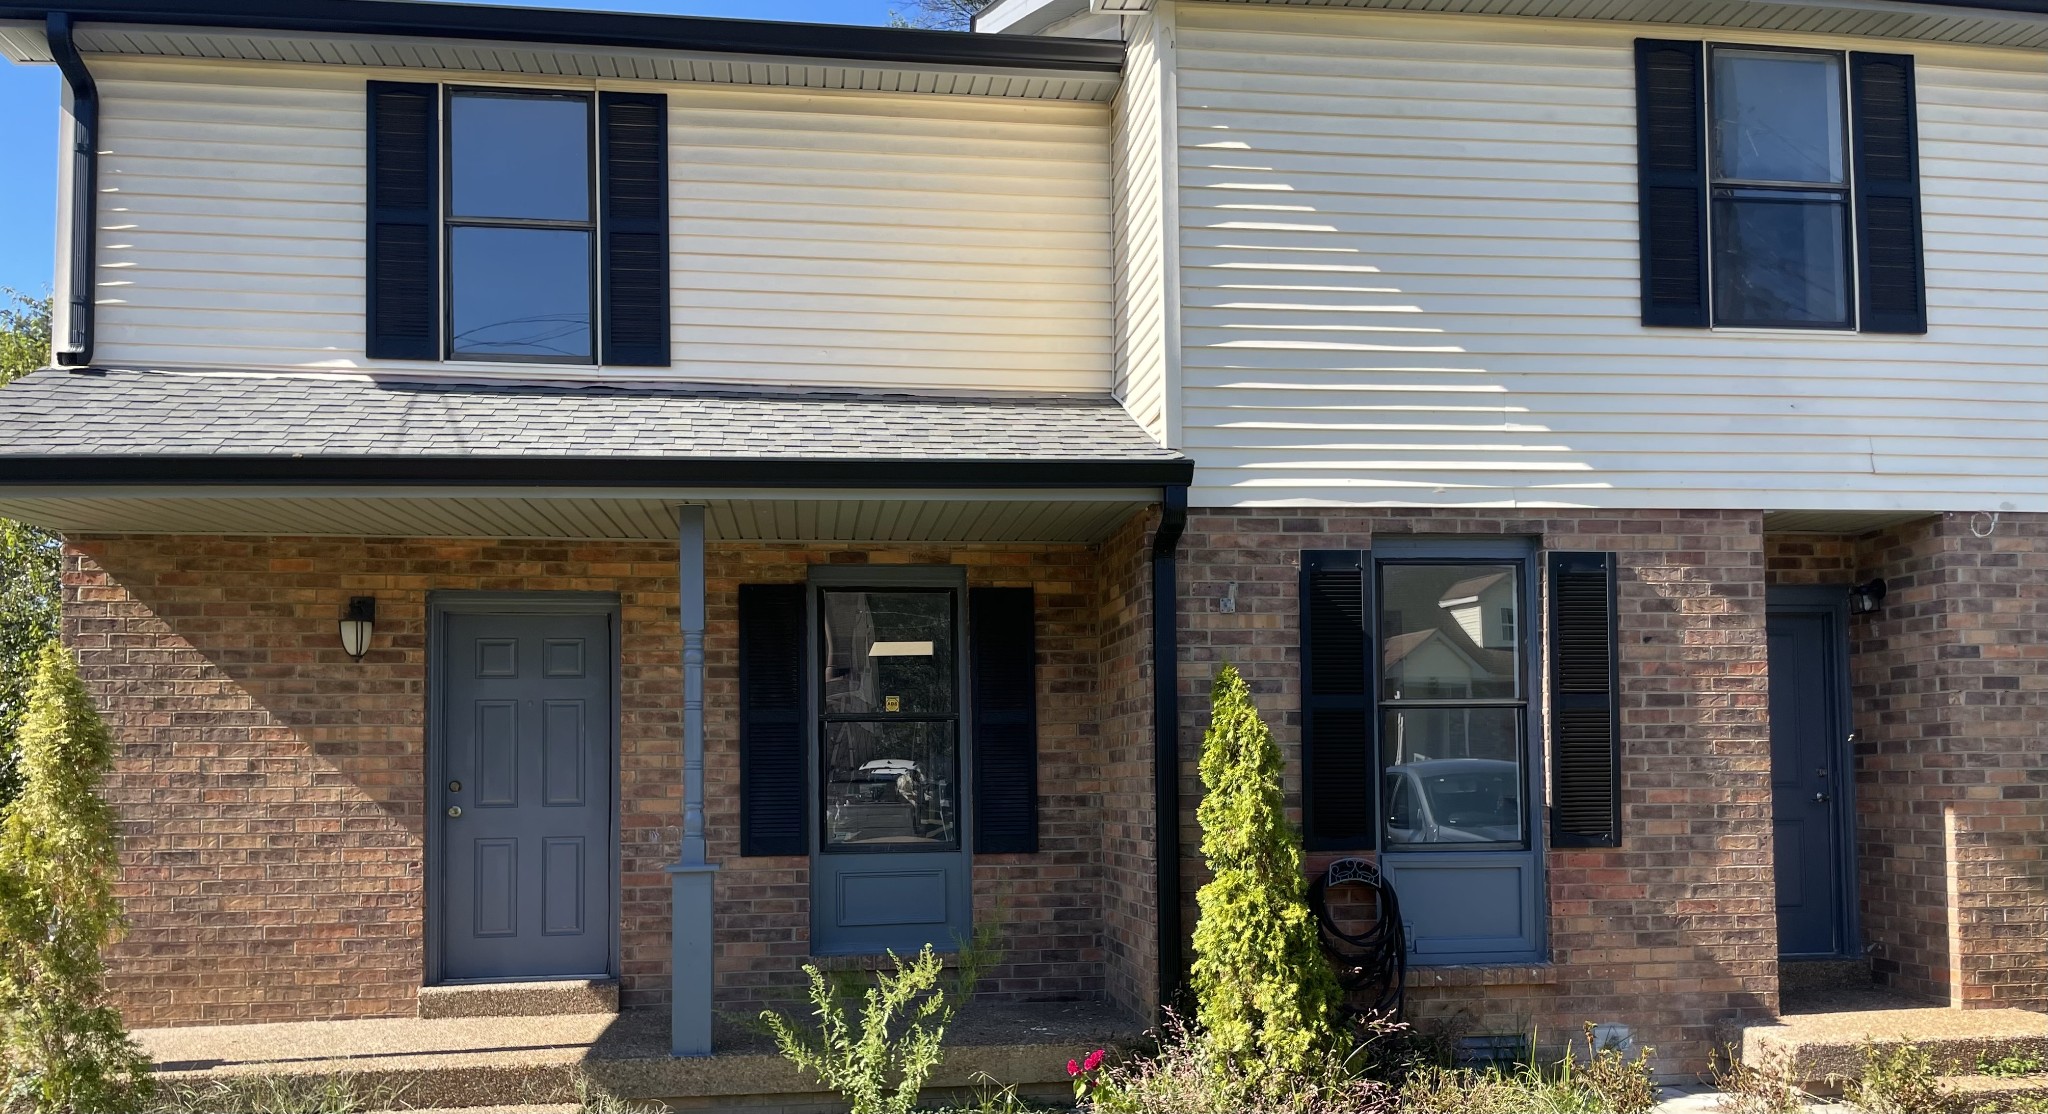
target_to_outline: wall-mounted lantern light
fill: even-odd
[[[1869,581],[1851,588],[1849,598],[1849,611],[1858,615],[1875,613],[1881,609],[1887,590],[1886,582],[1881,578],[1874,578]]]
[[[345,615],[339,625],[341,643],[344,650],[352,659],[360,661],[369,649],[374,630],[375,612],[375,598],[367,596],[350,597]]]

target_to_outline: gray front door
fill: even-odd
[[[1841,956],[1849,953],[1844,822],[1849,775],[1842,713],[1846,683],[1843,660],[1841,620],[1831,607],[1772,607],[1767,620],[1768,639],[1776,895],[1780,954],[1788,956]]]
[[[814,659],[814,853],[812,869],[813,951],[819,955],[915,951],[926,943],[947,951],[971,933],[969,816],[962,597],[954,570],[908,571],[884,580],[871,571],[841,588],[827,571],[813,575],[812,616],[818,644]]]
[[[451,614],[445,615],[440,666],[442,721],[430,820],[440,826],[441,883],[428,897],[439,902],[441,977],[446,980],[503,980],[609,976],[612,930],[612,644],[609,614]]]

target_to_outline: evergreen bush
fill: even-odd
[[[113,759],[110,736],[86,694],[70,654],[54,642],[42,650],[19,736],[21,789],[0,823],[0,1109],[48,1114],[96,1114],[137,1109],[150,1090],[149,1062],[129,1038],[117,1011],[105,1002],[103,949],[124,927],[111,885],[118,871],[116,817],[98,791]]]
[[[1286,819],[1280,782],[1281,757],[1240,673],[1227,663],[1217,674],[1212,691],[1212,717],[1198,765],[1205,792],[1197,812],[1204,856],[1213,878],[1199,891],[1193,978],[1198,1020],[1212,1054],[1231,1062],[1249,1078],[1296,1077],[1316,1071],[1334,1047],[1333,1019],[1341,995],[1306,900],[1300,837]]]

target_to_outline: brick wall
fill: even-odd
[[[1208,687],[1217,663],[1230,660],[1245,673],[1289,761],[1289,804],[1298,806],[1299,690],[1298,552],[1307,549],[1370,548],[1374,537],[1416,534],[1533,537],[1545,548],[1610,551],[1618,556],[1625,842],[1618,850],[1552,850],[1546,857],[1550,966],[1449,973],[1440,987],[1426,974],[1413,981],[1415,1013],[1423,1018],[1462,1015],[1465,1027],[1481,1035],[1574,1034],[1583,1021],[1626,1023],[1671,1072],[1700,1070],[1723,1022],[1771,1016],[1776,1010],[1776,934],[1771,888],[1764,573],[1760,514],[1737,512],[1617,512],[1570,514],[1289,509],[1258,511],[1194,511],[1184,547],[1180,697],[1182,701],[1185,889],[1190,904],[1202,880],[1192,813],[1200,791],[1193,765],[1207,718]],[[1233,594],[1233,613],[1219,604]]]
[[[1153,771],[1154,673],[1150,587],[1150,544],[1159,519],[1156,513],[1134,519],[1103,544],[1099,570],[1100,706],[1102,717],[1102,910],[1108,996],[1135,1016],[1150,1017],[1157,1004],[1157,901]]]
[[[1856,731],[1859,878],[1865,939],[1876,948],[1876,968],[1896,987],[1964,1006],[2048,1007],[2048,801],[2044,801],[2048,724],[2048,516],[2006,514],[1994,525],[1983,517],[1951,513],[1856,539],[1856,580],[1883,576],[1889,589],[1881,612],[1852,621],[1852,689]]]
[[[427,593],[432,590],[614,591],[622,595],[622,976],[628,1005],[658,1005],[667,999],[669,888],[662,868],[675,857],[680,801],[680,654],[673,545],[459,540],[98,536],[71,539],[66,558],[66,633],[123,749],[110,792],[125,822],[123,896],[134,930],[112,955],[112,988],[132,1026],[409,1015],[422,976],[421,863]],[[1004,907],[1006,957],[986,992],[1010,998],[1097,997],[1106,991],[1101,804],[1106,792],[1130,794],[1131,740],[1131,598],[1106,607],[1101,594],[1115,581],[1088,547],[714,545],[707,554],[707,823],[717,861],[717,1006],[743,1013],[794,995],[808,948],[806,860],[737,855],[736,588],[742,582],[801,581],[809,564],[962,564],[974,585],[1033,585],[1038,599],[1042,853],[978,857],[973,874],[978,918]],[[340,652],[335,625],[346,597],[364,593],[379,599],[376,645],[361,663]],[[1097,654],[1107,622],[1118,654],[1118,713],[1097,714]],[[1142,825],[1116,831],[1121,872],[1146,853]],[[1114,551],[1127,557],[1142,529],[1128,526]],[[1126,969],[1116,1000],[1139,997]],[[1116,937],[1131,948],[1128,906]]]

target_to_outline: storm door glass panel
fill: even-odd
[[[594,363],[595,272],[590,103],[588,96],[488,90],[455,90],[448,97],[448,211],[449,355],[459,358],[580,363]]]
[[[1714,316],[1716,325],[1848,328],[1852,324],[1850,263],[1848,155],[1842,55],[1829,53],[1714,47],[1709,73],[1713,180],[1711,213]]]
[[[1525,665],[1522,565],[1518,564],[1387,562],[1380,565],[1381,731],[1387,846],[1447,850],[1470,846],[1494,849],[1527,846],[1526,792],[1527,776]]]
[[[828,851],[950,849],[959,847],[959,728],[955,632],[957,596],[949,590],[827,590],[821,593],[823,714],[821,729],[822,844]]]

